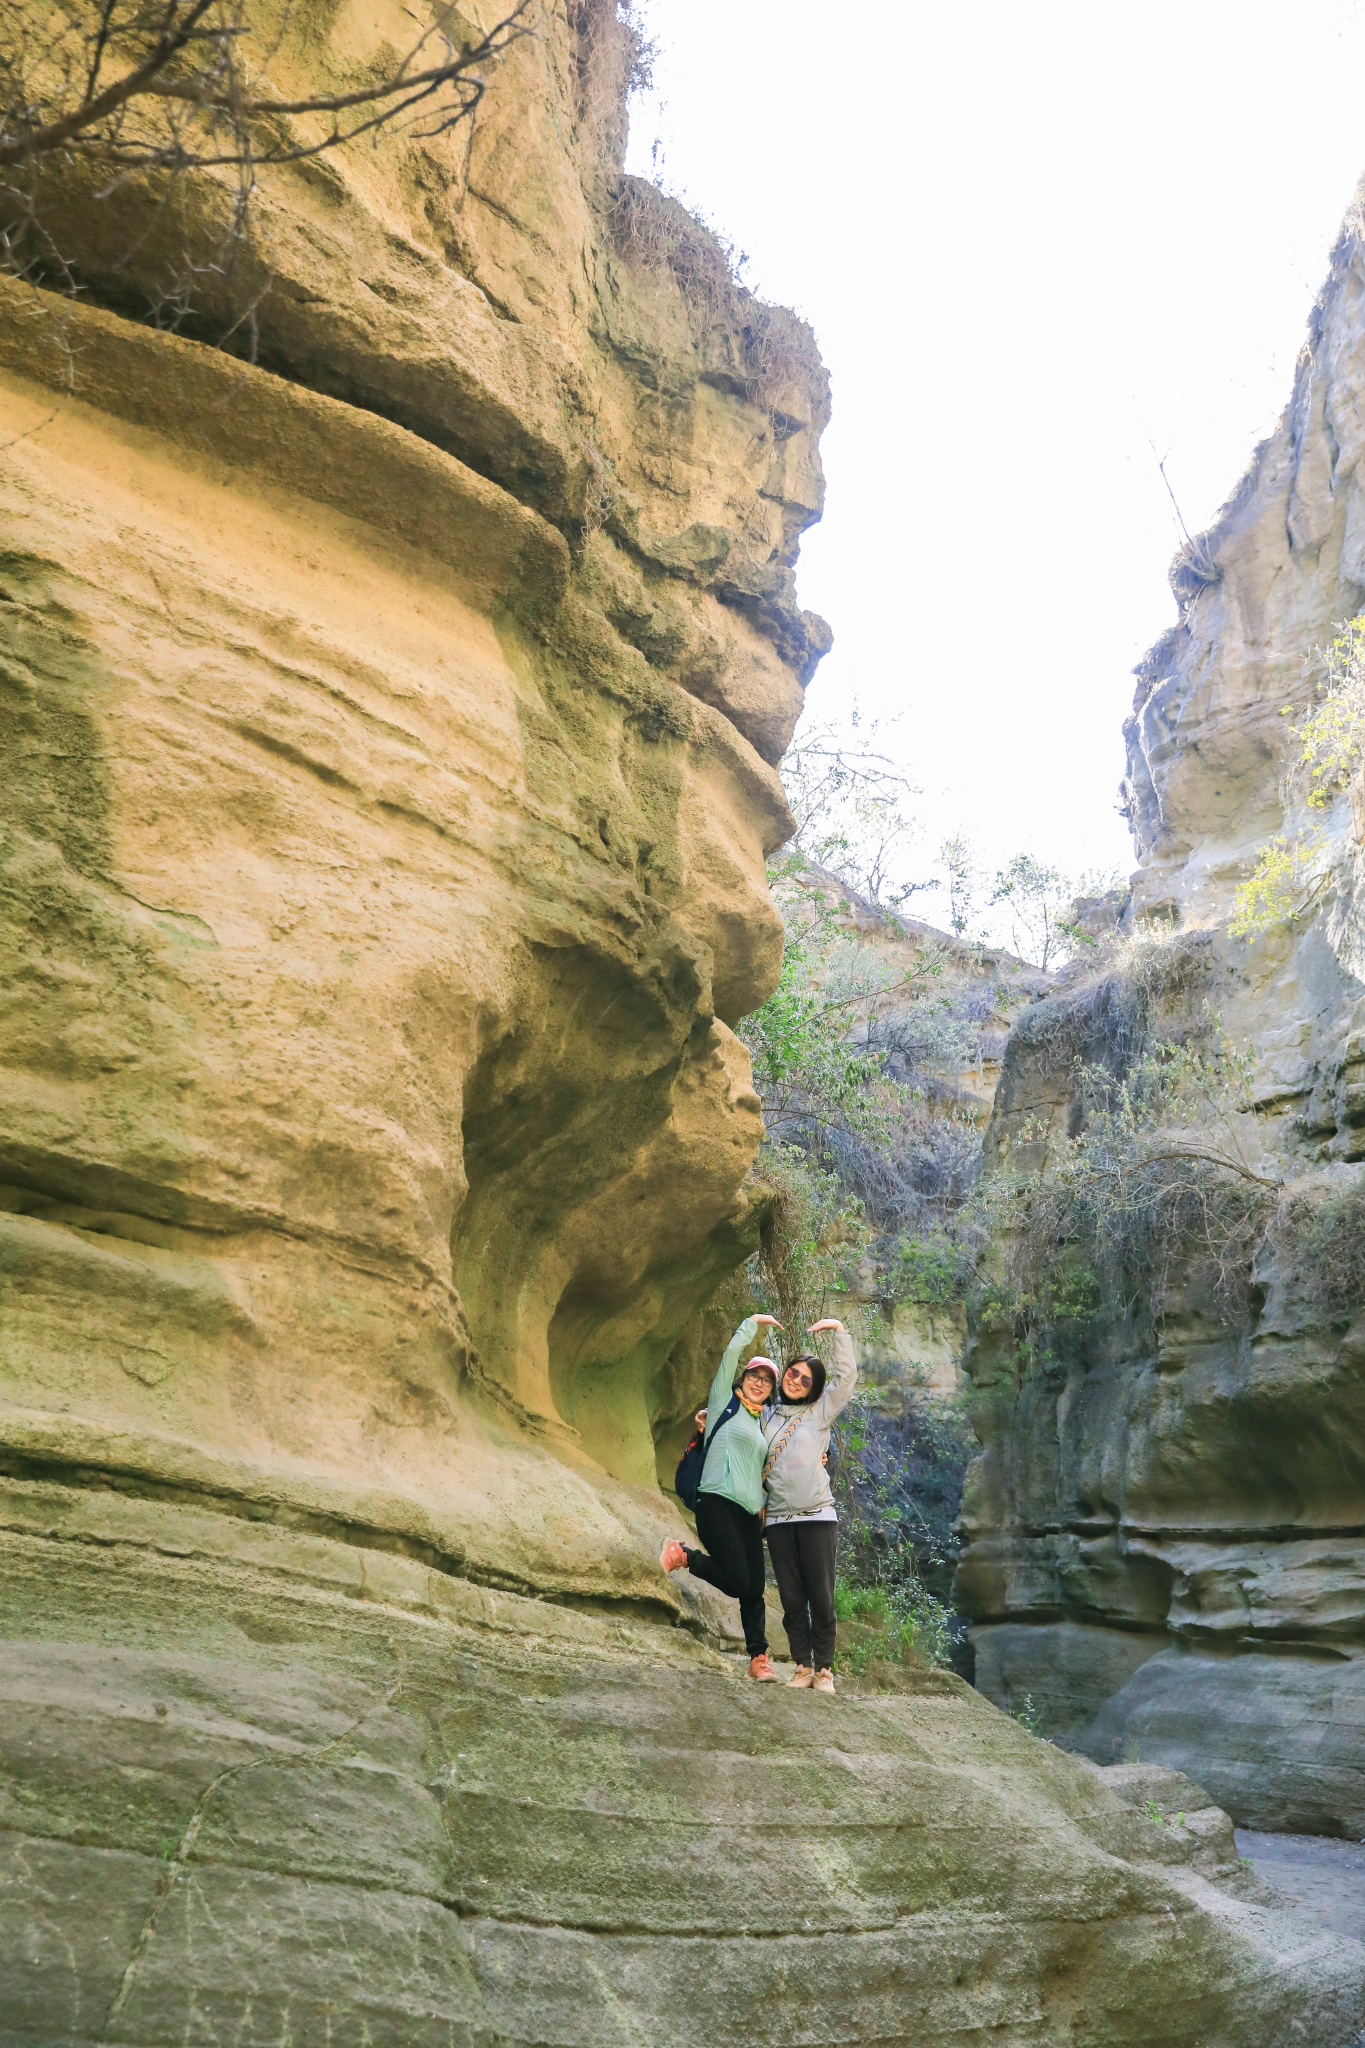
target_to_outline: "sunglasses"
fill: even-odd
[[[813,1375],[807,1367],[791,1366],[785,1372],[784,1379],[793,1379],[800,1385],[813,1385]]]

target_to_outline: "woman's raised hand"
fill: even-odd
[[[813,1336],[828,1330],[842,1330],[844,1326],[840,1320],[832,1318],[826,1318],[808,1327],[808,1334]]]
[[[769,1326],[784,1331],[784,1327],[775,1316],[763,1314],[753,1317],[754,1322],[760,1327]]]

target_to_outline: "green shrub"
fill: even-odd
[[[1304,1301],[1326,1321],[1341,1321],[1365,1307],[1365,1174],[1316,1203],[1301,1200],[1285,1205],[1275,1225],[1276,1250]]]
[[[1327,811],[1350,786],[1365,752],[1365,616],[1362,612],[1343,624],[1322,660],[1316,702],[1290,731],[1300,747],[1294,766],[1310,809]],[[1325,833],[1300,830],[1293,838],[1282,833],[1258,849],[1252,871],[1238,889],[1230,928],[1234,935],[1253,939],[1279,923],[1303,914],[1323,892],[1329,876]],[[1295,707],[1286,704],[1280,715],[1291,717]]]
[[[835,1582],[835,1613],[841,1629],[835,1668],[859,1677],[875,1676],[878,1667],[950,1667],[953,1649],[961,1637],[963,1625],[954,1612],[928,1591],[914,1574],[913,1552],[905,1545],[885,1561],[883,1578],[877,1583],[861,1583],[843,1574]]]
[[[800,1348],[808,1325],[826,1315],[850,1246],[863,1235],[861,1213],[836,1176],[795,1146],[764,1140],[750,1179],[768,1197],[768,1205],[761,1225],[759,1249],[749,1263],[748,1280],[754,1304],[779,1319],[787,1333],[790,1349]]]
[[[864,1586],[853,1590],[848,1602],[851,1617],[882,1627],[886,1625],[888,1614],[888,1599],[885,1589],[879,1586]]]
[[[1228,927],[1233,936],[1253,939],[1277,925],[1301,916],[1312,907],[1327,878],[1324,864],[1326,835],[1320,830],[1311,834],[1301,830],[1292,838],[1282,833],[1258,849],[1252,869],[1235,891],[1234,912]]]
[[[850,1584],[884,1588],[907,1574],[939,1596],[947,1593],[958,1549],[952,1532],[960,1507],[966,1467],[978,1448],[962,1402],[923,1395],[899,1382],[890,1388],[862,1385],[838,1421],[832,1443],[831,1482],[840,1518],[841,1557]]]
[[[997,1271],[982,1283],[982,1321],[1012,1327],[1024,1369],[1072,1347],[1098,1312],[1115,1319],[1140,1306],[1159,1315],[1174,1281],[1197,1278],[1215,1312],[1232,1328],[1244,1320],[1252,1300],[1252,1267],[1275,1210],[1280,1180],[1247,1157],[1246,1135],[1256,1138],[1250,1107],[1251,1051],[1234,1052],[1209,1006],[1184,1038],[1152,1038],[1150,1000],[1109,1006],[1123,1024],[1107,1062],[1074,1055],[1070,1133],[1036,1132],[1026,1120],[1015,1138],[1025,1165],[1008,1153],[980,1199],[981,1223],[1001,1253]]]
[[[1344,624],[1324,659],[1324,673],[1318,685],[1318,703],[1306,714],[1303,724],[1291,730],[1300,743],[1299,766],[1308,770],[1309,802],[1314,808],[1325,809],[1349,786],[1365,748],[1365,614],[1359,614]],[[1291,707],[1285,707],[1282,715],[1290,715]]]
[[[925,1236],[904,1236],[896,1240],[882,1266],[880,1276],[886,1299],[941,1309],[965,1298],[973,1268],[972,1254],[961,1236],[941,1231]]]

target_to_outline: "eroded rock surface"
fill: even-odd
[[[292,1501],[393,1531],[511,1583],[600,1587],[644,1593],[632,1532],[655,1498],[651,1418],[660,1364],[688,1317],[754,1238],[745,1177],[760,1131],[746,1055],[730,1029],[776,979],[781,942],[762,863],[791,826],[775,772],[827,630],[794,604],[792,567],[802,529],[818,514],[827,382],[807,328],[739,292],[705,231],[610,163],[614,7],[539,20],[498,71],[471,134],[387,137],[267,176],[230,277],[205,270],[189,333],[215,333],[244,305],[263,369],[97,309],[10,293],[0,331],[10,452],[4,486],[5,784],[4,1439],[23,1456]],[[60,181],[44,192],[49,228],[96,297],[154,302],[186,234],[210,247],[221,194],[210,182],[159,210],[135,180],[102,202]],[[404,14],[339,12],[328,36],[284,13],[279,77],[335,84],[411,28]],[[650,1491],[645,1498],[581,1490],[577,1470]]]
[[[1016,1704],[1030,1694],[1047,1730],[1106,1761],[1133,1756],[1190,1772],[1242,1823],[1260,1829],[1365,1835],[1365,1309],[1359,1289],[1324,1288],[1294,1248],[1310,1242],[1314,1217],[1361,1186],[1365,988],[1360,785],[1324,815],[1308,808],[1283,707],[1304,711],[1335,629],[1365,603],[1365,258],[1356,209],[1333,256],[1286,413],[1211,530],[1180,554],[1171,575],[1182,615],[1142,664],[1128,739],[1127,797],[1140,861],[1124,928],[1155,991],[1154,1030],[1180,1036],[1214,1013],[1232,1045],[1254,1049],[1254,1112],[1236,1119],[1243,1158],[1280,1188],[1281,1217],[1258,1256],[1243,1317],[1227,1318],[1192,1266],[1155,1301],[1150,1286],[1055,1349],[1049,1366],[1020,1380],[1011,1347],[983,1330],[972,1358],[987,1451],[970,1479],[959,1597],[977,1618],[978,1679],[992,1698]],[[1122,977],[1099,975],[1041,1004],[1018,1024],[1007,1052],[987,1152],[1042,1146],[1077,1114],[1073,1061],[1112,1059]],[[1325,884],[1300,912],[1252,941],[1229,936],[1234,892],[1261,843],[1326,826]]]
[[[758,1104],[733,1026],[774,985],[780,946],[763,857],[791,828],[775,770],[826,632],[793,599],[796,543],[818,508],[826,383],[805,329],[736,292],[714,243],[613,171],[584,23],[618,18],[597,5],[544,16],[500,72],[471,139],[391,142],[270,179],[235,283],[252,303],[257,363],[204,347],[241,307],[212,295],[179,339],[127,318],[164,288],[161,244],[132,183],[109,210],[59,185],[45,199],[91,297],[74,307],[11,292],[0,304],[0,677],[8,734],[0,765],[0,1548],[3,1898],[0,2033],[14,2048],[652,2042],[852,2040],[1278,2047],[1355,2022],[1365,1996],[1358,1956],[1293,1913],[1269,1917],[1069,1760],[942,1675],[897,1701],[821,1700],[751,1687],[722,1652],[734,1610],[655,1562],[674,1520],[655,1483],[653,1420],[679,1394],[664,1368],[681,1329],[753,1244]],[[337,83],[407,29],[405,11],[291,12],[277,74]]]
[[[84,1527],[112,1548],[50,1538],[51,1488],[6,1489],[0,1796],[0,2004],[6,2042],[416,2044],[695,2042],[699,2027],[721,2042],[1080,2042],[1150,2048],[1338,2048],[1365,1998],[1365,1950],[1266,1900],[1212,1839],[1155,1820],[1105,1786],[1105,1774],[1036,1741],[949,1675],[925,1673],[916,1696],[850,1701],[755,1687],[724,1659],[681,1636],[478,1589],[397,1557],[378,1562],[332,1541],[221,1534],[179,1527],[179,1510],[160,1511],[161,1556],[118,1541],[130,1504],[90,1494]]]

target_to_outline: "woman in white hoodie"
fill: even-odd
[[[783,1620],[795,1669],[788,1685],[833,1692],[835,1550],[837,1517],[825,1463],[832,1422],[853,1394],[859,1376],[852,1341],[841,1322],[828,1318],[810,1327],[810,1336],[833,1330],[833,1364],[829,1372],[816,1353],[804,1353],[788,1362],[778,1389],[763,1411],[762,1428],[768,1446],[763,1472],[766,1501],[765,1534],[783,1608]]]

